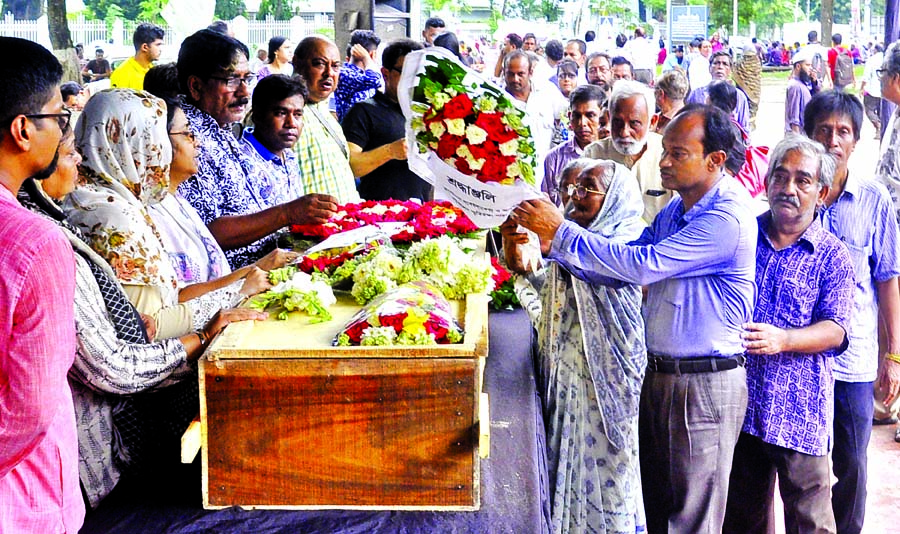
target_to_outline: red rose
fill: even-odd
[[[448,331],[448,329],[443,322],[438,320],[432,315],[429,318],[424,325],[427,333],[434,335],[435,340],[439,342],[445,338]]]
[[[345,329],[345,333],[347,334],[351,342],[358,345],[359,344],[364,330],[370,327],[369,323],[365,320],[361,320]]]
[[[479,173],[479,179],[485,182],[500,182],[508,178],[507,175],[507,168],[515,159],[510,157],[497,156],[487,160]]]
[[[425,124],[428,125],[433,122],[442,121],[445,117],[443,111],[434,110],[432,107],[429,111],[424,114],[423,119]]]
[[[459,212],[457,218],[451,223],[450,228],[453,233],[468,233],[480,230],[465,214],[458,210]]]
[[[475,159],[483,159],[487,160],[493,157],[500,155],[498,145],[492,140],[488,139],[479,145],[470,145],[469,149]]]
[[[437,152],[439,157],[443,160],[456,157],[456,151],[462,144],[464,140],[463,136],[458,136],[446,133],[438,140],[438,147]]]
[[[494,113],[482,113],[476,119],[475,124],[486,131],[488,134],[488,138],[498,144],[506,142],[517,137],[519,135],[502,122],[502,113],[496,112]]]
[[[444,105],[443,110],[444,117],[448,119],[461,119],[466,117],[473,112],[473,101],[467,96],[469,95],[463,93],[454,97]]]
[[[469,167],[468,163],[465,158],[457,158],[455,161],[455,165],[457,169],[462,173],[468,175],[473,175],[474,171]]]
[[[507,127],[501,122],[502,114],[498,112],[493,112],[491,113],[482,113],[478,115],[475,121],[475,124],[487,132],[489,137],[493,137],[495,133]]]
[[[501,266],[496,256],[491,256],[491,262],[494,272],[492,278],[495,284],[495,289],[498,288],[505,282],[511,278],[511,275],[502,265]]]
[[[394,328],[395,332],[399,334],[402,330],[404,321],[407,316],[406,312],[396,314],[388,315],[381,315],[377,318],[382,326],[388,326]]]

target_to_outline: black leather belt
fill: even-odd
[[[673,358],[652,354],[648,355],[647,371],[671,374],[710,373],[731,370],[744,365],[746,360],[744,354],[727,357],[679,358]]]

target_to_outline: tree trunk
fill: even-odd
[[[820,42],[824,46],[828,47],[831,43],[833,20],[833,16],[834,0],[821,0],[821,23]]]
[[[63,66],[63,81],[75,81],[81,84],[80,65],[74,49],[67,21],[65,1],[52,1],[47,1],[47,14],[50,38],[54,54]]]
[[[70,31],[67,22],[67,15],[65,1],[51,1],[47,2],[47,9],[49,32],[52,45],[55,50],[60,50],[73,48]]]

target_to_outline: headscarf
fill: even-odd
[[[126,89],[112,89],[95,94],[88,102],[76,126],[76,146],[84,158],[79,170],[79,185],[66,199],[64,206],[68,220],[81,229],[94,249],[110,263],[120,281],[127,284],[155,286],[160,288],[167,303],[175,300],[175,273],[145,206],[159,201],[167,192],[172,151],[166,131],[166,110],[164,102],[148,93]]]
[[[558,358],[559,346],[558,339],[567,333],[558,331],[556,310],[572,305],[565,300],[568,284],[572,286],[582,334],[582,352],[587,359],[607,439],[617,448],[624,448],[630,420],[637,415],[641,387],[646,366],[646,351],[643,320],[641,314],[641,292],[639,286],[627,284],[618,289],[600,285],[594,286],[569,274],[555,261],[550,267],[543,289],[543,310],[539,333],[540,346],[546,361]],[[638,183],[633,174],[623,165],[616,163],[614,174],[609,184],[603,206],[586,230],[615,242],[629,242],[638,238],[646,225],[642,218],[644,207]],[[569,205],[566,209],[567,214],[573,208]]]

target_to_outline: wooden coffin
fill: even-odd
[[[307,316],[293,312],[286,321],[245,322],[231,325],[214,341],[200,363],[202,468],[204,507],[210,509],[237,505],[249,508],[477,510],[480,503],[479,466],[479,440],[487,442],[479,428],[487,428],[481,380],[487,348],[487,296],[475,294],[453,306],[466,333],[462,344],[421,347],[332,347],[333,336],[359,307],[343,296],[331,311],[335,319],[327,323],[309,325]]]

